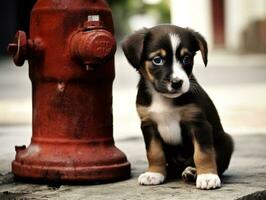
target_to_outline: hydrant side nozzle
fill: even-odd
[[[74,60],[76,60],[80,62],[84,65],[90,65],[99,64],[103,63],[115,54],[116,48],[116,42],[112,34],[106,30],[101,28],[100,29],[95,29],[83,31],[80,31],[73,34],[70,39],[70,52]]]
[[[18,31],[15,36],[14,41],[14,42],[9,44],[7,48],[7,50],[13,57],[14,62],[16,65],[17,66],[21,66],[24,64],[25,60],[30,58],[34,55],[35,56],[41,55],[42,51],[43,53],[44,46],[41,39],[39,38],[33,39],[35,40],[29,39],[27,39],[26,33],[23,31]]]
[[[43,53],[44,49],[44,45],[42,40],[40,39],[42,38],[35,38],[34,40],[30,39],[28,39],[27,48],[28,46],[28,56],[29,58],[33,56],[39,56]]]
[[[13,59],[16,65],[18,66],[22,66],[24,63],[26,59],[27,55],[27,40],[26,33],[23,31],[18,31],[15,36],[14,43],[9,44],[7,48],[7,50],[13,57]]]

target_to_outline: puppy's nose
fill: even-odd
[[[171,83],[171,87],[176,90],[180,89],[183,83],[183,80],[172,80]]]

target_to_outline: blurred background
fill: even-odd
[[[114,102],[113,106],[114,112],[114,138],[119,139],[141,136],[138,119],[135,108],[135,99],[137,88],[138,74],[129,66],[120,48],[120,42],[125,36],[142,27],[151,27],[163,23],[170,23],[184,27],[189,27],[201,33],[207,40],[210,50],[208,67],[204,68],[200,55],[197,55],[194,68],[194,73],[213,100],[220,114],[222,122],[226,131],[232,134],[266,134],[266,128],[266,8],[266,0],[146,0],[107,0],[112,9],[118,48],[116,55],[116,78],[114,84]],[[34,4],[35,0],[2,0],[0,4],[0,22],[1,26],[0,33],[0,136],[2,145],[9,145],[7,149],[15,144],[28,143],[31,133],[31,85],[28,76],[28,63],[20,68],[16,67],[6,52],[7,44],[13,39],[15,32],[19,29],[28,32],[28,25],[31,9]],[[12,137],[14,144],[5,144],[5,137]],[[22,137],[18,133],[23,132],[28,134],[28,138]]]

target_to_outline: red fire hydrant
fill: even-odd
[[[110,9],[104,0],[38,0],[32,11],[30,27],[30,39],[26,39],[26,34],[22,31],[18,31],[15,38],[15,43],[9,44],[8,51],[13,54],[15,64],[21,66],[27,58],[29,65],[29,75],[32,82],[32,96],[33,106],[32,121],[33,125],[32,129],[33,133],[31,143],[28,147],[16,147],[16,157],[12,164],[12,170],[15,176],[20,178],[67,182],[98,181],[107,181],[124,179],[130,177],[130,165],[123,153],[114,146],[112,119],[112,84],[114,77],[114,56],[116,45],[113,35],[113,23]]]

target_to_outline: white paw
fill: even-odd
[[[213,189],[221,187],[221,182],[219,176],[215,174],[210,174],[211,173],[207,174],[199,174],[197,177],[196,183],[196,187],[200,189]]]
[[[141,174],[138,179],[138,183],[142,185],[157,185],[163,183],[165,179],[165,176],[163,174],[154,172],[144,172],[146,173]]]

